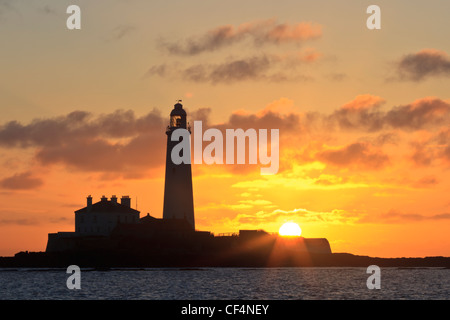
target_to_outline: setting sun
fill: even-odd
[[[297,223],[291,222],[287,222],[282,225],[279,230],[279,235],[284,236],[300,236],[301,234],[301,229]]]

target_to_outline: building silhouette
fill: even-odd
[[[101,197],[100,201],[93,203],[93,198],[88,195],[85,207],[75,211],[75,232],[65,232],[49,233],[46,252],[54,265],[63,264],[75,258],[82,264],[133,266],[266,266],[292,266],[312,263],[309,254],[331,254],[331,248],[326,238],[308,239],[300,237],[293,239],[284,239],[276,234],[271,234],[262,230],[241,230],[237,233],[216,236],[210,232],[195,230],[191,163],[174,164],[171,155],[174,148],[180,141],[172,141],[172,135],[177,130],[190,130],[182,104],[178,102],[170,114],[170,121],[166,131],[167,141],[163,219],[156,218],[148,214],[140,219],[140,212],[131,207],[131,197],[122,195],[119,204],[118,199],[114,194],[109,200],[105,195]]]
[[[190,129],[187,125],[187,114],[179,100],[174,107],[170,114],[170,123],[166,130],[167,138],[166,165],[163,213],[163,219],[183,219],[189,222],[193,230],[195,230],[193,195],[191,164],[189,163],[174,164],[172,160],[172,150],[180,141],[172,141],[172,135],[175,130],[186,130],[190,133]],[[186,151],[190,152],[187,158],[191,159],[190,148]]]
[[[139,211],[131,208],[131,200],[129,196],[123,196],[119,204],[115,195],[113,195],[109,201],[104,195],[99,202],[93,204],[91,195],[87,197],[87,206],[79,210],[75,211],[75,234],[82,236],[92,236],[97,235],[108,236],[119,223],[131,224],[135,224],[139,223]]]

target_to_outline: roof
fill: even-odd
[[[156,219],[158,218],[152,217],[148,212],[147,215],[141,218],[140,217],[140,222],[143,223],[150,223],[155,221],[159,219]]]
[[[184,116],[182,115],[186,116],[186,111],[182,108],[182,104],[180,103],[178,103],[174,105],[174,109],[172,110],[170,115],[172,116],[177,115]]]
[[[140,211],[133,209],[126,205],[120,203],[116,203],[111,201],[105,200],[96,203],[92,205],[92,209],[88,211],[87,207],[85,207],[74,212],[77,213],[100,212],[109,212],[130,213],[140,213]]]

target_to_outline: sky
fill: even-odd
[[[275,175],[260,175],[260,165],[192,164],[196,229],[220,234],[255,228],[275,233],[284,222],[297,222],[306,238],[327,237],[333,251],[381,257],[450,256],[450,95],[450,29],[448,1],[258,1],[143,1],[138,0],[50,1],[0,0],[0,256],[9,256],[21,251],[45,251],[48,233],[74,230],[74,211],[84,207],[89,194],[98,202],[102,195],[129,195],[141,214],[162,218],[166,142],[165,131],[173,105],[181,98],[190,122],[202,120],[204,128],[280,129],[280,168]],[[373,3],[381,7],[381,30],[368,30],[366,8]],[[68,30],[66,9],[73,3],[81,8],[81,30]]]

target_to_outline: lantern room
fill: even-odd
[[[169,127],[172,129],[173,128],[182,128],[187,129],[186,113],[182,106],[181,101],[182,100],[178,100],[178,102],[174,105],[174,109],[171,111],[170,116],[170,123]]]

